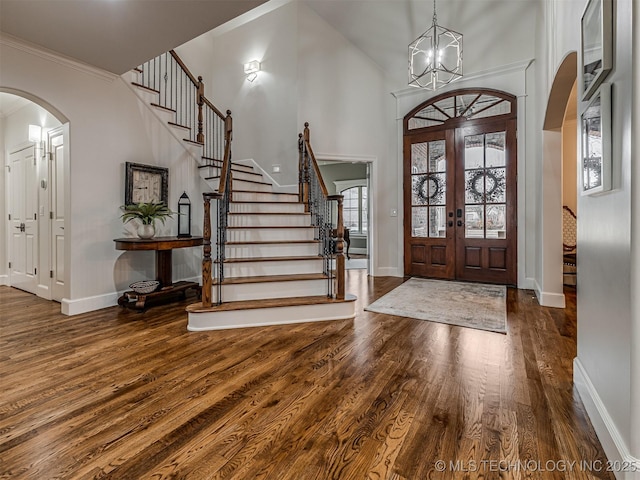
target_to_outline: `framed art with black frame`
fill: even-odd
[[[581,195],[589,195],[611,190],[611,85],[607,83],[602,83],[581,115],[581,165]]]
[[[125,205],[144,203],[163,203],[168,206],[168,168],[134,163],[126,162],[125,185]]]
[[[581,18],[581,64],[580,77],[583,102],[589,100],[613,66],[612,37],[612,0],[589,0]]]

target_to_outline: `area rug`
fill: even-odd
[[[401,285],[368,306],[365,310],[375,312],[478,329],[506,334],[506,287],[501,285],[493,285],[424,279],[416,278],[411,278]]]

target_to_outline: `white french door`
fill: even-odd
[[[9,261],[10,284],[15,287],[36,294],[37,286],[38,244],[38,233],[37,210],[38,205],[37,176],[37,164],[34,145],[29,147],[10,153],[8,177],[9,193],[10,256]]]
[[[50,274],[51,280],[51,296],[53,300],[61,301],[64,296],[65,276],[65,233],[64,229],[65,211],[65,179],[64,156],[65,150],[63,128],[58,128],[48,133],[47,148],[49,155],[50,214],[51,226],[51,270]]]

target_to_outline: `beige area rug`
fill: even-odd
[[[368,311],[442,323],[502,333],[506,333],[506,287],[501,285],[493,285],[434,280],[415,278],[411,278],[364,309]]]

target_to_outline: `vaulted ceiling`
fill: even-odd
[[[265,2],[267,0],[0,0],[0,31],[61,54],[116,74],[121,74],[142,63],[228,21]]]
[[[266,0],[0,0],[0,31],[116,74],[121,74],[144,61],[177,46],[266,2]],[[406,85],[407,45],[430,26],[433,13],[433,3],[429,0],[298,0],[308,6],[353,44],[371,58],[390,78],[394,85]],[[465,73],[482,70],[485,65],[501,65],[520,60],[534,49],[534,34],[535,16],[541,0],[438,0],[437,5],[438,24],[464,34]],[[274,2],[281,4],[288,0],[272,0],[265,7]]]

